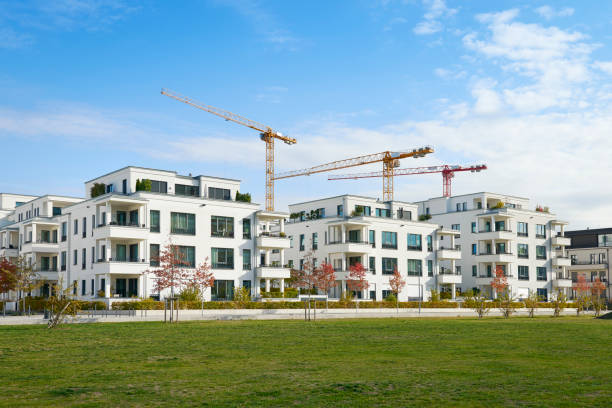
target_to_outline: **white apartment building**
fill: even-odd
[[[165,298],[170,293],[155,293],[154,277],[143,272],[155,266],[155,259],[166,244],[174,243],[193,267],[207,261],[215,277],[215,285],[205,291],[205,300],[231,299],[235,287],[247,287],[257,297],[261,286],[270,285],[270,279],[283,281],[291,275],[283,263],[285,249],[289,247],[289,239],[283,236],[286,213],[261,211],[258,204],[234,200],[241,181],[207,176],[182,176],[175,172],[129,166],[85,182],[85,199],[54,196],[31,197],[5,215],[0,224],[1,256],[15,257],[25,255],[32,263],[45,283],[34,295],[48,296],[50,284],[59,280],[66,286],[75,283],[75,295],[84,300],[122,301],[137,297]],[[150,191],[137,191],[137,181],[148,180]],[[91,196],[93,185],[103,186],[101,195]],[[271,251],[277,251],[280,262],[271,262]]]
[[[590,286],[597,278],[606,285],[606,291],[605,295],[608,301],[612,301],[612,289],[610,285],[610,280],[612,277],[612,267],[610,264],[610,258],[612,255],[612,228],[601,228],[565,232],[571,240],[571,245],[568,249],[568,253],[570,257],[571,265],[569,269],[571,281],[576,284],[579,275],[583,275]]]
[[[382,202],[373,198],[350,195],[338,196],[290,205],[291,221],[284,227],[291,240],[291,247],[287,251],[288,263],[298,269],[303,267],[304,255],[311,250],[318,266],[322,262],[330,263],[336,271],[337,284],[328,295],[332,298],[340,298],[347,289],[348,267],[359,262],[366,268],[369,287],[364,293],[355,293],[356,297],[362,299],[381,300],[392,293],[388,282],[396,268],[406,280],[406,286],[398,296],[401,301],[429,298],[430,290],[445,288],[453,293],[456,286],[462,283],[462,276],[455,274],[454,264],[460,258],[460,252],[454,248],[454,239],[459,232],[441,228],[435,224],[417,221],[417,205],[400,201]],[[450,268],[441,268],[441,261],[449,262]]]
[[[560,220],[552,213],[529,209],[529,199],[500,194],[481,192],[472,194],[434,198],[416,203],[419,209],[419,214],[430,216],[432,222],[454,230],[460,233],[456,240],[456,245],[462,254],[455,267],[463,277],[462,290],[479,289],[489,296],[495,297],[490,284],[498,265],[505,271],[513,296],[526,299],[533,290],[547,300],[559,290],[569,293],[572,285],[567,271],[570,264],[566,249],[571,240],[563,235],[567,222]]]

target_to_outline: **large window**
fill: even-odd
[[[242,250],[243,260],[243,270],[251,270],[251,250],[249,249],[244,249]]]
[[[195,186],[179,184],[175,184],[175,195],[192,196],[198,197],[199,195],[199,187]]]
[[[160,211],[156,210],[151,210],[150,213],[150,231],[153,232],[160,232]]]
[[[518,244],[517,247],[518,254],[517,254],[519,258],[527,258],[529,257],[528,252],[528,244]]]
[[[227,200],[231,200],[231,197],[230,190],[221,188],[209,187],[208,190],[208,198],[210,199]]]
[[[176,234],[195,235],[195,214],[183,213],[179,213],[171,212],[171,233]]]
[[[546,238],[546,230],[545,226],[546,225],[536,224],[536,237],[539,238]]]
[[[376,208],[376,216],[379,217],[383,217],[390,218],[391,216],[391,211],[388,209],[386,209]]]
[[[233,300],[234,284],[234,280],[215,280],[212,288],[211,289],[211,300]]]
[[[389,249],[397,249],[397,234],[398,233],[394,232],[383,231],[382,234],[382,248]]]
[[[518,265],[518,279],[521,280],[529,280],[529,267],[527,266]]]
[[[471,222],[471,232],[473,233],[477,233],[477,223],[475,222]]]
[[[375,230],[369,230],[369,243],[373,246],[371,247],[375,247]]]
[[[231,248],[211,248],[212,256],[212,268],[217,269],[234,269],[234,250]]]
[[[211,237],[217,237],[234,238],[234,217],[211,216]]]
[[[418,259],[408,259],[407,262],[407,275],[410,276],[422,276],[422,260]]]
[[[150,180],[151,182],[151,192],[159,193],[163,193],[166,194],[167,192],[167,182],[154,180]]]
[[[430,235],[428,235],[427,238],[427,251],[432,252],[433,250],[433,237]]]
[[[312,233],[312,250],[317,250],[318,248],[318,233],[314,232],[316,233]]]
[[[391,275],[393,274],[395,269],[397,269],[397,258],[382,258],[382,274],[387,275]]]
[[[427,260],[427,262],[428,276],[431,277],[433,276],[433,260]]]
[[[408,234],[407,237],[407,249],[410,250],[422,250],[422,236],[419,234]]]
[[[160,251],[160,245],[158,244],[150,244],[149,259],[150,257],[150,266],[158,266],[160,265],[159,261]]]
[[[536,246],[536,258],[541,260],[545,260],[546,258],[546,246]]]
[[[547,272],[546,267],[536,267],[536,272],[537,280],[540,281],[546,281],[547,279]]]
[[[369,258],[369,269],[370,273],[375,274],[376,270],[376,266],[375,257],[371,256]]]
[[[196,267],[195,256],[195,246],[177,246],[179,259],[183,261],[184,263],[183,267],[192,268]]]
[[[299,249],[300,251],[304,251],[305,249],[304,240],[305,242],[305,236],[304,234],[300,234],[299,239]]]
[[[527,237],[528,235],[528,223],[522,222],[518,222],[517,225],[517,235]]]
[[[251,220],[248,218],[246,218],[242,220],[243,235],[243,239],[251,239]]]

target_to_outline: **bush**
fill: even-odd
[[[452,294],[449,292],[440,292],[440,299],[444,300],[448,300],[452,299]]]
[[[395,295],[396,294],[390,294],[383,300],[387,302],[391,302],[395,303],[397,300],[397,299]]]
[[[420,214],[418,218],[419,220],[420,221],[425,221],[430,219],[433,217],[429,214],[421,214],[421,216]]]
[[[39,297],[26,297],[26,311],[29,307],[31,311],[36,312],[42,312],[45,310],[50,310],[51,307],[48,299]],[[70,308],[76,311],[81,310],[106,309],[106,303],[101,301],[90,301],[74,300],[70,300],[71,304]]]
[[[181,291],[178,296],[180,301],[201,301],[201,296],[200,289],[196,286],[189,286],[191,287],[186,287],[182,290]]]
[[[151,180],[147,179],[142,179],[144,180],[137,179],[136,184],[136,191],[151,191]]]
[[[90,192],[91,198],[93,198],[102,195],[106,193],[106,185],[103,183],[94,183],[94,184],[91,188]]]
[[[250,193],[246,193],[242,194],[240,192],[236,191],[235,201],[241,202],[245,202],[250,203],[251,201],[251,197]]]

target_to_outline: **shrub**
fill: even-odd
[[[384,300],[384,301],[393,303],[397,302],[397,298],[396,298],[395,294],[389,294]]]
[[[250,203],[251,201],[251,197],[250,193],[246,193],[242,194],[240,192],[236,191],[236,195],[235,200],[241,202],[245,202]]]
[[[448,300],[452,299],[452,294],[449,292],[440,292],[439,297],[440,299],[444,300]]]
[[[178,296],[180,301],[201,301],[202,297],[201,296],[200,290],[197,286],[193,285],[194,286],[186,287],[180,292]]]
[[[418,216],[419,221],[426,221],[431,219],[433,217],[429,214],[422,214]]]
[[[142,179],[144,180],[137,179],[136,184],[136,191],[151,191],[151,180],[147,179]]]
[[[103,183],[94,183],[94,184],[91,188],[90,192],[91,198],[93,198],[102,195],[106,193],[106,185]]]

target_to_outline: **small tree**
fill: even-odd
[[[102,195],[106,193],[106,185],[103,183],[93,183],[95,184],[91,187],[90,192],[91,198],[94,198],[98,196]]]
[[[605,292],[606,287],[604,283],[603,283],[598,276],[594,281],[591,288],[591,302],[596,317],[600,316],[601,312],[605,307],[605,301],[602,296]]]
[[[25,313],[26,303],[26,294],[32,291],[41,285],[43,283],[38,279],[38,275],[34,270],[33,264],[32,264],[23,256],[19,256],[15,262],[15,289],[18,293],[18,295],[22,301],[22,314]]]
[[[587,309],[589,305],[590,301],[589,296],[589,286],[584,275],[580,274],[577,278],[577,282],[572,286],[576,294],[576,300],[575,298],[577,316],[579,316],[581,312]]]
[[[170,321],[173,321],[175,292],[180,288],[187,287],[193,287],[200,288],[203,293],[203,288],[212,286],[214,283],[214,278],[213,274],[209,272],[211,267],[208,263],[208,257],[204,262],[193,269],[185,254],[176,245],[169,243],[161,250],[159,255],[154,259],[160,267],[147,270],[144,273],[153,275],[156,279],[155,284],[156,291],[160,292],[167,289],[171,290],[171,317]]]
[[[551,301],[554,310],[553,311],[553,316],[556,317],[560,317],[561,313],[565,308],[567,305],[567,297],[563,291],[559,290],[556,296]]]
[[[7,258],[0,258],[0,294],[8,294],[16,289],[16,265],[8,260]]]
[[[316,277],[316,281],[315,286],[319,289],[323,291],[328,294],[331,289],[336,285],[336,278],[335,271],[333,267],[330,263],[323,262],[320,267],[315,270]],[[328,300],[326,297],[326,309],[328,309]]]
[[[541,297],[537,294],[537,291],[532,291],[524,302],[526,307],[527,308],[529,313],[529,317],[533,318],[536,310],[540,301],[541,301]]]
[[[491,304],[487,300],[487,298],[478,291],[471,290],[466,293],[465,298],[465,305],[470,308],[474,310],[477,314],[479,318],[483,318],[490,310]]]
[[[498,265],[495,271],[496,275],[491,282],[491,287],[496,291],[499,302],[501,312],[505,318],[509,318],[513,313],[515,308],[514,299],[510,291],[508,283],[507,278],[502,267]]]
[[[67,315],[75,316],[79,309],[79,302],[73,302],[72,295],[76,282],[63,289],[63,282],[60,276],[60,280],[52,286],[52,296],[49,297],[47,301],[47,305],[50,309],[50,316],[47,327],[50,329],[57,327],[62,323]]]
[[[236,192],[235,200],[241,202],[245,202],[250,203],[251,201],[251,194],[249,193],[241,193],[237,191]]]
[[[399,295],[402,290],[406,284],[406,280],[402,278],[402,277],[397,268],[394,268],[393,276],[389,279],[389,283],[391,291],[395,294],[396,300],[396,311],[399,312]]]
[[[366,278],[366,271],[360,261],[349,267],[349,273],[347,277],[347,285],[350,291],[360,292],[367,289],[369,287],[369,283]]]
[[[311,319],[310,311],[311,297],[311,292],[316,286],[318,279],[314,257],[314,252],[311,250],[304,255],[302,269],[298,270],[292,269],[291,274],[292,280],[296,288],[307,290],[308,298],[308,305],[304,304],[306,314],[306,308],[308,311],[307,321]]]

